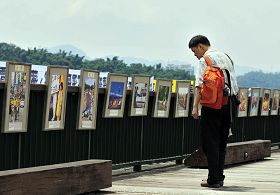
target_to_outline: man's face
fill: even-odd
[[[194,54],[198,59],[202,58],[205,52],[204,51],[201,45],[199,43],[196,47],[192,47],[191,49]]]

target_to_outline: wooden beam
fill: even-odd
[[[269,140],[254,140],[252,141],[229,143],[227,146],[227,148],[225,160],[225,165],[229,165],[234,164],[251,161],[264,159],[266,157],[270,157],[271,155],[271,141]],[[185,159],[184,163],[186,166],[197,167],[207,167],[208,163],[207,162],[206,156],[204,154],[201,149],[199,149]]]
[[[84,160],[86,161],[81,161],[66,163],[44,166],[34,167],[3,171],[0,171],[0,184],[1,182],[0,194],[4,194],[7,195],[11,194],[15,195],[32,194],[74,194],[78,194],[82,193],[95,191],[101,189],[107,188],[112,186],[112,165],[111,161],[105,160]]]

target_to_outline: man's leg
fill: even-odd
[[[201,135],[202,141],[201,139],[203,149],[207,157],[208,163],[208,168],[209,172],[207,181],[210,185],[219,183],[219,159],[220,137],[219,132],[221,120],[221,110],[218,110],[205,107],[202,107],[201,122]]]
[[[225,158],[226,152],[226,148],[228,140],[229,131],[230,125],[230,121],[229,108],[228,106],[224,106],[222,109],[222,120],[220,132],[220,140],[219,157],[219,177],[220,181],[223,181],[225,177],[223,173],[224,169]]]

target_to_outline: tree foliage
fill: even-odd
[[[44,49],[39,49],[35,47],[33,49],[29,49],[25,50],[20,48],[13,44],[4,43],[0,43],[0,61],[10,61],[30,63],[40,65],[57,65],[66,66],[72,69],[79,69],[83,68],[93,70],[98,70],[102,72],[121,73],[130,75],[135,74],[144,74],[152,76],[156,78],[183,80],[188,79],[186,80],[194,79],[194,76],[187,72],[183,70],[167,70],[163,68],[161,64],[156,64],[153,66],[147,66],[144,64],[138,63],[134,63],[129,65],[125,63],[116,56],[110,59],[111,58],[104,59],[84,60],[84,56],[74,55],[70,52],[68,52],[61,50],[57,53],[51,53]]]
[[[280,73],[265,73],[261,71],[253,71],[237,77],[239,87],[252,87],[269,88],[276,88],[280,89]]]
[[[0,60],[5,61],[25,62],[40,65],[49,65],[47,64],[66,66],[73,69],[77,69],[80,68],[83,62],[83,57],[81,57],[77,55],[73,55],[70,53],[65,52],[60,50],[58,53],[54,54],[49,52],[45,49],[38,49],[36,48],[24,50],[12,44],[2,43],[0,43]]]

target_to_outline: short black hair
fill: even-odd
[[[208,45],[206,46],[211,46],[210,43],[210,42],[206,36],[201,35],[197,35],[193,37],[189,42],[189,48],[191,48],[195,47],[199,44]]]

